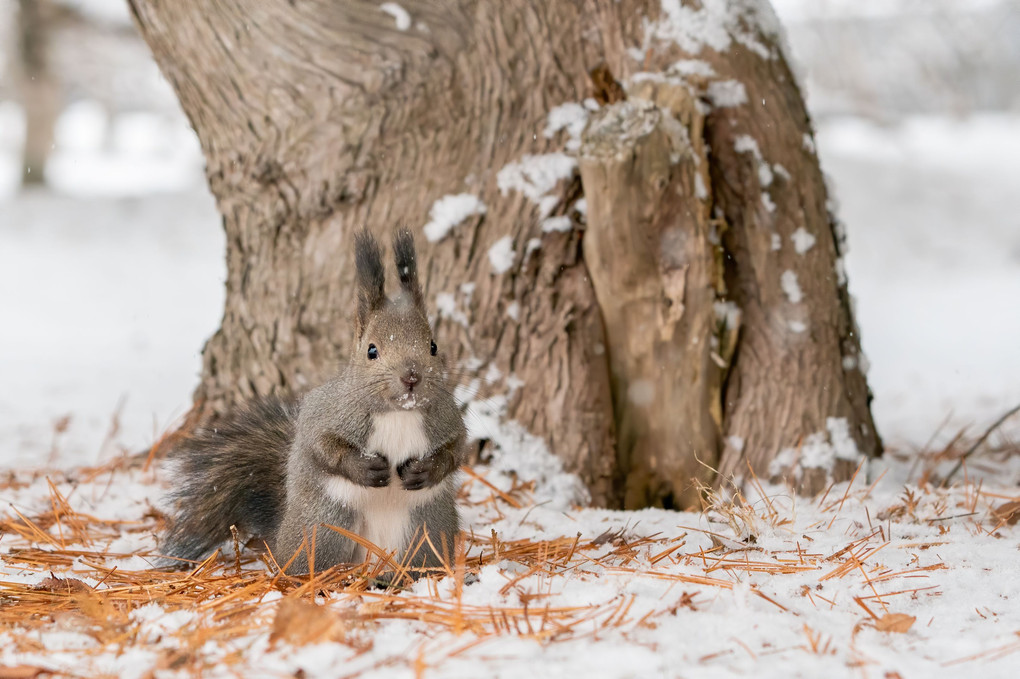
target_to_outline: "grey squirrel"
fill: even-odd
[[[231,536],[231,525],[244,535],[262,537],[279,565],[292,575],[365,560],[365,548],[326,526],[335,526],[362,536],[413,569],[428,570],[450,564],[459,523],[455,500],[458,488],[457,471],[463,458],[466,434],[462,415],[446,383],[443,360],[433,339],[418,278],[414,242],[409,230],[400,230],[394,237],[393,249],[400,285],[399,294],[388,300],[384,288],[385,274],[380,247],[365,230],[354,237],[358,299],[354,356],[336,377],[306,394],[300,402],[275,399],[256,400],[210,427],[197,430],[175,447],[173,455],[179,463],[171,496],[174,515],[161,545],[162,554],[175,559],[200,560]],[[307,559],[314,541],[314,563]]]

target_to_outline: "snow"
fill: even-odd
[[[551,194],[561,180],[572,178],[577,167],[577,159],[560,151],[551,153],[535,155],[527,154],[518,161],[510,163],[501,169],[497,175],[497,184],[502,195],[508,195],[512,191],[518,191],[538,206],[541,218],[546,217],[556,205],[559,199]]]
[[[488,256],[492,269],[495,274],[502,274],[510,270],[515,260],[515,253],[513,247],[512,236],[504,236],[495,242],[488,251]]]
[[[544,131],[544,136],[549,139],[553,138],[559,131],[565,130],[569,136],[565,146],[567,150],[576,151],[580,148],[581,136],[589,119],[590,111],[585,105],[571,102],[554,107],[547,116],[547,125]]]
[[[809,434],[798,449],[789,448],[780,452],[770,465],[770,473],[777,477],[791,470],[799,475],[801,469],[817,469],[832,470],[836,459],[857,463],[864,459],[850,435],[846,418],[830,418],[826,421],[827,431]]]
[[[168,658],[181,653],[184,673],[196,661],[208,676],[336,675],[411,676],[422,664],[433,677],[500,676],[671,676],[682,666],[684,676],[845,677],[870,676],[953,678],[974,673],[992,678],[1013,676],[1018,645],[1020,578],[1013,576],[1020,527],[1001,524],[991,513],[1005,487],[968,485],[950,489],[906,486],[911,460],[878,460],[852,484],[837,484],[826,495],[808,500],[766,483],[742,505],[712,504],[704,514],[651,509],[628,512],[575,508],[579,487],[538,439],[503,418],[504,398],[472,403],[468,422],[474,434],[491,437],[492,466],[474,471],[519,506],[511,505],[483,483],[467,477],[461,511],[471,541],[468,550],[469,576],[420,581],[401,593],[323,589],[314,601],[343,625],[344,642],[322,641],[305,645],[269,641],[277,608],[284,598],[274,589],[239,622],[245,631],[217,637],[199,631],[231,620],[213,611],[166,603],[159,594],[135,602],[115,639],[137,640],[137,645],[73,631],[68,621],[17,636],[0,629],[0,666],[32,665],[82,675],[146,676]],[[147,508],[142,492],[129,498],[108,496],[115,487],[159,493],[151,472],[125,468],[106,478],[56,485],[76,510],[106,518],[139,517]],[[46,479],[40,478],[1,494],[31,517],[50,508]],[[828,431],[810,437],[799,457],[808,464],[833,461],[839,454],[840,423],[829,422]],[[0,562],[0,580],[37,583],[49,574],[25,570],[18,554],[4,553]],[[154,548],[150,524],[125,526],[146,552]],[[59,577],[102,573],[80,562],[73,567],[47,566]],[[536,543],[550,555],[541,569],[516,545]],[[879,631],[887,614],[906,616],[906,632]],[[100,596],[113,587],[90,577]],[[780,462],[793,464],[799,455],[791,448]],[[4,539],[18,548],[26,541],[15,534]],[[223,575],[233,573],[233,559],[223,560]],[[448,613],[460,614],[463,625],[455,628]]]
[[[715,72],[711,65],[704,61],[693,59],[684,59],[674,63],[668,68],[669,72],[684,76],[696,76],[704,78],[709,78],[715,76]],[[731,83],[736,81],[727,81]]]
[[[446,237],[453,228],[472,216],[485,214],[488,208],[476,195],[465,193],[453,195],[447,195],[435,201],[430,210],[429,216],[430,221],[422,228],[428,242],[437,242]]]
[[[791,241],[793,242],[795,251],[798,255],[803,255],[813,247],[816,241],[815,235],[810,234],[804,227],[800,227],[791,234]]]
[[[543,232],[566,232],[571,230],[573,222],[569,216],[563,215],[564,216],[550,217],[542,221],[541,227]]]
[[[804,133],[802,140],[802,146],[804,150],[813,155],[816,154],[816,146],[814,140],[810,134]]]
[[[1002,6],[1009,6],[1011,0],[939,0],[935,2],[919,2],[915,0],[826,0],[822,2],[815,0],[770,0],[776,12],[785,21],[802,21],[813,18],[842,19],[857,17],[878,17],[911,15],[930,12],[935,14],[946,13],[970,12]]]
[[[738,20],[737,13],[731,11],[731,3],[720,0],[707,0],[698,8],[682,5],[681,0],[661,0],[661,17],[650,25],[650,32],[656,39],[675,43],[682,49],[692,55],[698,55],[705,46],[720,52],[728,49],[731,43],[731,32]]]
[[[442,292],[436,295],[435,305],[440,318],[446,318],[464,327],[468,327],[469,321],[466,315],[458,306],[455,296],[452,293]]]
[[[510,318],[515,321],[519,321],[520,315],[520,304],[515,300],[508,305],[506,309],[506,315]]]
[[[740,308],[733,302],[728,300],[726,301],[716,301],[713,306],[716,320],[723,324],[726,328],[730,329],[737,328],[740,322],[741,312]]]
[[[400,4],[393,2],[385,2],[380,5],[379,9],[393,17],[395,21],[397,30],[404,31],[408,30],[412,24],[412,20],[410,14]]]
[[[752,137],[746,134],[738,135],[734,138],[734,149],[739,153],[748,153],[752,155],[757,164],[757,169],[760,185],[764,188],[770,186],[773,180],[773,173],[771,168],[764,159],[757,141]]]
[[[488,465],[493,473],[487,476],[488,480],[507,492],[516,480],[536,482],[535,502],[550,509],[563,511],[587,501],[587,491],[576,476],[565,471],[561,460],[550,453],[543,439],[533,435],[521,424],[506,418],[507,395],[499,395],[488,398],[469,401],[465,419],[469,438],[488,440],[493,447]]]
[[[780,281],[781,288],[791,303],[796,304],[800,303],[803,298],[803,294],[798,282],[798,278],[795,272],[791,270],[786,270],[781,274]]]
[[[58,464],[94,463],[116,451],[120,443],[136,450],[148,445],[190,407],[190,394],[201,366],[201,344],[218,326],[223,306],[223,232],[211,197],[206,191],[149,196],[138,202],[99,196],[86,198],[32,191],[9,200],[0,208],[0,295],[3,317],[0,335],[0,370],[5,388],[0,393],[0,439],[4,463],[15,467],[53,458]],[[65,416],[71,416],[66,432],[54,434],[54,423]],[[115,413],[119,432],[116,442],[106,441]]]
[[[745,86],[741,82],[734,80],[726,80],[724,81],[712,81],[707,87],[706,93],[707,97],[713,106],[719,108],[740,106],[748,102],[747,92]]]

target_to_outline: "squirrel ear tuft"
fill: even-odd
[[[415,246],[413,237],[410,231],[404,227],[396,231],[393,245],[395,262],[399,278],[401,288],[410,295],[415,305],[424,312],[424,299],[418,277]]]
[[[365,229],[355,234],[355,253],[356,279],[358,299],[357,312],[357,335],[359,340],[363,334],[370,314],[383,306],[386,300],[385,291],[385,274],[379,246],[374,237]]]

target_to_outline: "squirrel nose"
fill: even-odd
[[[401,377],[401,382],[409,388],[413,388],[415,384],[418,384],[420,378],[418,372],[412,369],[404,373]]]

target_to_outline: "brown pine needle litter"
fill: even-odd
[[[156,537],[166,521],[157,500],[165,491],[163,470],[128,459],[101,468],[59,473],[11,473],[0,488],[0,677],[70,676],[489,676],[511,666],[538,676],[592,673],[598,676],[665,675],[757,671],[762,667],[805,667],[805,675],[890,676],[906,667],[924,668],[923,676],[950,676],[962,664],[979,662],[986,676],[1020,661],[1020,576],[1015,575],[1020,535],[1015,519],[1020,490],[986,486],[973,477],[948,489],[929,479],[912,486],[892,482],[909,464],[886,461],[879,471],[859,470],[852,482],[831,487],[824,498],[799,498],[754,479],[754,496],[712,499],[703,514],[651,510],[622,512],[553,506],[536,498],[536,484],[481,468],[465,469],[461,503],[466,525],[453,562],[434,576],[412,582],[396,558],[367,543],[372,562],[318,570],[309,578],[282,576],[272,554],[241,548],[229,538],[221,551],[180,571],[155,570]],[[382,587],[379,576],[396,571],[395,586]]]

